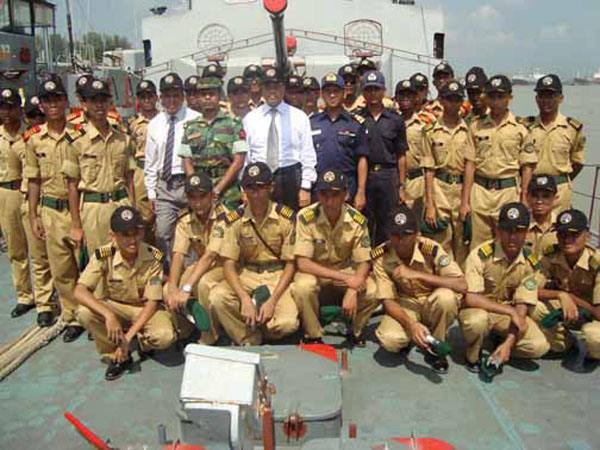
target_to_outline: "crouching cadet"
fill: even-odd
[[[162,308],[163,295],[162,282],[163,273],[162,264],[163,255],[155,248],[141,242],[144,235],[144,224],[140,213],[131,207],[123,206],[117,208],[110,218],[111,238],[113,243],[97,248],[79,279],[75,291],[75,298],[80,304],[77,310],[77,316],[80,322],[93,336],[98,353],[111,360],[105,375],[106,380],[116,380],[134,363],[130,353],[132,339],[137,336],[140,350],[144,352],[156,349],[167,349],[175,340],[175,334],[169,313]],[[96,297],[94,291],[101,296]]]
[[[386,314],[375,332],[383,348],[391,352],[397,352],[407,347],[411,340],[426,351],[426,360],[437,373],[448,373],[448,363],[445,355],[437,354],[428,340],[430,335],[440,342],[445,341],[447,329],[457,317],[461,293],[466,292],[466,283],[462,271],[443,249],[441,245],[432,240],[420,236],[418,232],[418,220],[414,212],[404,204],[392,210],[388,222],[389,241],[379,246],[372,251],[375,278],[377,286],[377,298],[383,302]]]
[[[342,172],[326,171],[318,176],[316,188],[319,200],[316,204],[307,207],[299,212],[296,231],[296,243],[294,251],[299,271],[296,275],[292,287],[292,293],[302,315],[305,342],[320,342],[323,335],[323,329],[319,321],[320,305],[319,295],[322,288],[326,287],[343,295],[342,306],[344,315],[352,321],[352,335],[356,345],[364,345],[362,330],[378,303],[375,294],[375,283],[369,275],[370,270],[371,250],[366,218],[356,210],[344,203],[348,189],[347,179]]]
[[[289,208],[269,200],[274,187],[272,173],[266,164],[258,162],[248,165],[244,171],[241,183],[247,198],[247,208],[227,213],[224,219],[227,225],[219,254],[223,260],[224,281],[211,292],[211,300],[221,325],[237,345],[257,345],[262,342],[263,332],[267,339],[276,340],[295,332],[299,328],[298,311],[290,292],[289,285],[294,275],[293,249],[295,213]]]
[[[600,358],[600,252],[589,246],[590,233],[588,220],[584,213],[578,210],[567,210],[558,215],[554,228],[557,233],[558,243],[545,252],[542,262],[543,283],[540,284],[538,305],[531,316],[539,323],[551,346],[552,352],[565,352],[575,341],[570,334],[569,329],[580,329],[587,348],[587,354],[584,360],[584,369],[594,368]]]
[[[539,261],[524,244],[530,221],[529,211],[522,203],[512,202],[504,205],[500,211],[495,240],[487,241],[475,248],[468,257],[465,263],[465,273],[468,291],[463,302],[465,307],[459,314],[459,320],[467,346],[467,368],[473,372],[480,372],[479,356],[485,336],[492,332],[503,340],[488,359],[501,363],[507,362],[513,353],[516,357],[529,358],[539,358],[548,351],[549,346],[544,335],[535,322],[528,317],[528,312],[537,304],[537,288],[541,277]]]

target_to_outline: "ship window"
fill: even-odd
[[[33,34],[32,23],[31,5],[29,1],[21,0],[12,0],[13,20],[13,31],[18,33],[29,34]]]

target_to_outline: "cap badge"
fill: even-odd
[[[377,75],[375,73],[371,73],[367,78],[367,80],[371,82],[372,81],[377,81]]]
[[[4,89],[2,92],[2,97],[5,98],[9,98],[13,95],[12,94],[11,90],[7,89]]]
[[[336,177],[335,176],[334,172],[330,171],[329,171],[324,174],[323,178],[325,182],[330,183],[334,181]]]
[[[491,81],[491,85],[495,87],[499,87],[501,85],[502,81],[500,78],[495,78]]]
[[[507,212],[507,217],[512,220],[518,219],[520,216],[519,210],[516,208],[510,208]]]
[[[53,91],[55,90],[57,86],[56,85],[53,81],[47,81],[44,85],[44,89],[47,91]]]
[[[417,75],[415,78],[416,80],[420,82],[424,81],[424,76],[420,75]]]
[[[103,89],[104,85],[104,83],[103,82],[99,80],[95,80],[92,84],[92,88],[96,90],[98,90]]]
[[[123,211],[122,210],[121,217],[122,219],[127,222],[133,219],[133,213],[131,210],[127,209]]]
[[[443,63],[439,64],[437,67],[438,71],[440,70],[444,70],[446,69],[446,65]]]
[[[189,84],[194,85],[195,85],[199,82],[198,81],[197,77],[193,76],[195,77],[191,77],[189,81]]]
[[[249,66],[248,70],[251,72],[256,72],[258,71],[258,67],[254,65],[250,65],[252,66]]]
[[[572,221],[572,217],[570,213],[564,213],[560,218],[560,223],[563,224],[567,224],[571,222]]]
[[[273,68],[267,70],[266,75],[269,77],[273,77],[277,74],[276,73],[275,69],[271,69]]]
[[[451,83],[449,86],[449,90],[455,92],[453,91],[458,91],[459,87],[457,83]]]
[[[311,80],[307,78],[303,81],[303,85],[306,87],[310,87],[311,83]]]
[[[344,68],[344,72],[347,73],[352,73],[353,70],[351,66],[347,66]]]
[[[402,83],[402,87],[406,88],[410,88],[411,84],[409,80],[404,80]]]
[[[544,186],[548,184],[548,178],[546,177],[539,177],[537,180],[539,185]]]
[[[168,84],[172,84],[174,81],[174,77],[172,75],[168,75],[165,79],[165,83]]]
[[[88,82],[88,78],[84,76],[82,78],[81,76],[77,82],[77,83],[79,86],[83,86],[87,84]]]
[[[333,74],[328,74],[325,79],[326,81],[331,82],[336,82],[337,80],[337,76]]]
[[[259,175],[260,173],[260,169],[258,166],[254,165],[255,166],[250,166],[248,170],[248,175],[252,177],[255,177]]]
[[[542,82],[545,86],[549,86],[553,84],[553,80],[552,77],[548,76],[542,80]]]
[[[401,226],[407,223],[407,216],[403,213],[399,213],[395,216],[394,220],[395,224]]]
[[[467,81],[471,83],[475,82],[476,80],[476,76],[475,74],[471,74],[467,77]]]
[[[236,77],[234,80],[234,84],[237,85],[242,85],[243,83],[243,79],[240,77]]]
[[[145,89],[149,87],[148,83],[146,81],[142,81],[140,84],[140,88],[143,89]]]
[[[215,66],[209,66],[208,71],[212,73],[215,73],[217,70]]]
[[[30,103],[33,105],[37,105],[35,106],[39,105],[39,98],[37,96],[33,96],[30,100]]]
[[[190,178],[190,185],[195,187],[199,185],[200,185],[201,181],[199,176],[195,175]]]

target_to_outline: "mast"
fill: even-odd
[[[277,67],[282,73],[287,74],[288,72],[288,61],[284,22],[284,12],[287,7],[287,0],[264,0],[264,7],[269,12],[272,23],[276,54],[276,61]]]
[[[73,36],[72,27],[72,23],[70,5],[70,1],[66,0],[67,18],[68,35],[69,41],[69,50],[71,63],[74,71],[76,71],[75,53]]]

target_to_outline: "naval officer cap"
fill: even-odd
[[[422,73],[415,73],[410,77],[410,81],[419,89],[424,88],[428,88],[429,86],[429,82],[427,76]]]
[[[537,82],[534,90],[537,92],[546,91],[550,91],[562,94],[563,90],[562,83],[560,79],[557,75],[553,74],[549,74],[540,78]]]
[[[528,187],[528,192],[543,191],[549,191],[553,193],[557,193],[557,184],[553,176],[545,175],[534,175],[530,181]]]
[[[511,202],[502,206],[499,215],[498,228],[507,230],[528,229],[530,222],[530,217],[528,209],[524,204],[517,202]]]
[[[364,89],[370,87],[385,88],[385,77],[381,72],[377,71],[369,71],[364,74],[362,78],[362,88]]]
[[[464,89],[461,83],[456,80],[450,80],[445,83],[440,89],[439,93],[442,98],[457,97],[464,98]]]
[[[255,78],[261,80],[263,76],[263,71],[262,73],[261,67],[255,64],[251,64],[247,66],[246,67],[243,72],[243,78],[248,81]]]
[[[269,185],[272,181],[272,174],[271,170],[268,165],[262,162],[257,162],[249,165],[245,168],[242,176],[241,183],[242,187],[246,188],[259,185]]]
[[[202,77],[204,78],[211,77],[215,77],[221,79],[225,76],[225,71],[223,67],[219,64],[215,63],[212,63],[206,66],[205,66],[202,72]]]
[[[141,80],[138,84],[136,88],[136,95],[141,95],[145,93],[152,94],[157,94],[157,92],[156,85],[150,80]]]
[[[132,230],[139,229],[143,229],[144,225],[141,214],[139,211],[129,206],[119,206],[113,213],[110,219],[110,227],[113,232],[118,233],[123,233]]]
[[[95,79],[87,85],[84,91],[84,97],[90,99],[100,97],[111,97],[110,89],[106,81],[99,79]]]
[[[56,75],[52,74],[41,84],[38,95],[40,99],[48,98],[50,95],[67,96],[67,93],[60,77]]]
[[[295,91],[304,90],[302,77],[295,75],[291,75],[287,77],[286,82],[286,90]]]
[[[315,77],[309,76],[311,77],[305,77],[303,80],[303,84],[304,90],[309,91],[320,91],[320,86],[318,81]]]
[[[470,69],[467,73],[465,77],[465,86],[467,90],[484,90],[488,79],[487,76],[482,68],[475,66]]]
[[[411,92],[416,93],[417,91],[417,86],[409,79],[405,79],[400,81],[399,81],[396,86],[395,91],[396,95],[403,92]]]
[[[417,216],[414,211],[404,204],[394,207],[390,212],[387,219],[387,227],[390,234],[404,235],[407,234],[414,234],[418,232],[419,225]]]
[[[231,78],[228,80],[227,87],[227,92],[229,93],[241,91],[248,91],[248,86],[247,82],[245,78],[241,76],[238,76]]]
[[[184,90],[184,86],[183,82],[181,78],[177,73],[171,72],[161,78],[159,84],[159,88],[161,92],[172,89]]]
[[[452,67],[446,62],[442,62],[435,66],[435,67],[433,71],[433,76],[434,78],[440,76],[438,75],[444,74],[450,76],[450,77],[454,77],[454,71]]]
[[[202,171],[198,171],[188,178],[186,179],[184,189],[187,194],[193,191],[202,192],[208,192],[212,191],[213,187],[212,181],[208,175]]]
[[[328,190],[333,190],[344,191],[348,189],[348,181],[346,176],[342,172],[338,171],[325,171],[320,174],[317,178],[316,185],[315,187],[317,191]]]
[[[321,88],[323,89],[327,87],[332,87],[343,88],[344,86],[344,80],[342,76],[338,74],[333,73],[329,73],[322,78],[321,83]]]
[[[558,215],[555,223],[553,229],[558,232],[574,232],[578,233],[589,229],[589,224],[586,215],[582,211],[575,209],[570,209],[562,212]]]
[[[350,64],[348,64],[341,66],[338,70],[338,75],[339,75],[344,78],[344,79],[349,78],[355,79],[357,75],[356,69],[354,65]]]
[[[94,78],[92,74],[82,74],[77,80],[75,86],[75,92],[82,97],[85,98],[86,92],[87,87],[91,84],[94,79]]]
[[[508,77],[504,75],[495,75],[488,80],[486,84],[485,91],[487,93],[497,92],[504,93],[512,93],[512,84]]]

